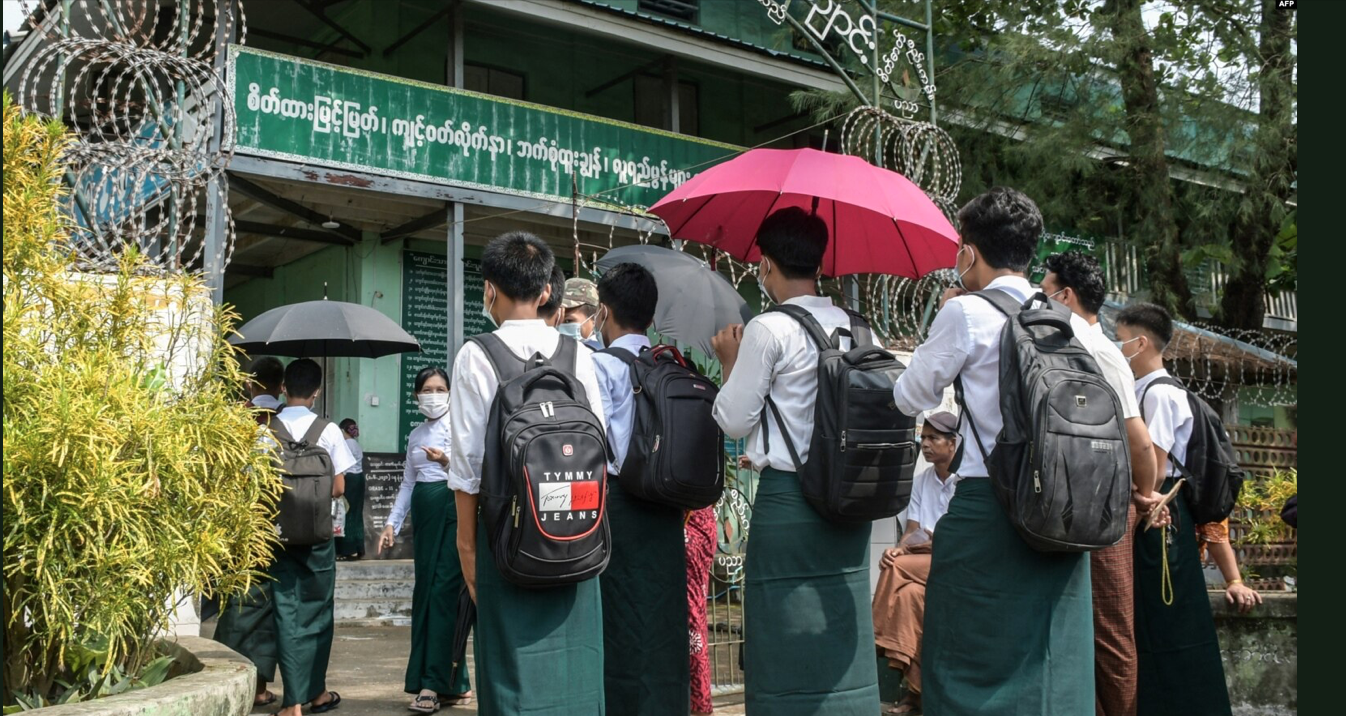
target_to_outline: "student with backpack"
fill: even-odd
[[[409,513],[416,530],[413,542],[414,577],[410,648],[403,691],[414,696],[408,710],[420,713],[433,713],[444,705],[467,705],[472,699],[466,665],[455,666],[448,645],[454,642],[459,599],[464,583],[456,548],[457,514],[447,472],[452,451],[449,411],[449,377],[441,367],[428,366],[417,373],[413,385],[417,409],[426,420],[411,431],[406,447],[404,477],[378,544],[379,552],[393,547]]]
[[[1020,514],[1009,510],[1019,492],[998,495],[1018,478],[1019,458],[1004,448],[1024,449],[1024,435],[1010,435],[1002,411],[1002,391],[1018,379],[1018,369],[1002,370],[1002,332],[1030,320],[1051,333],[1058,356],[1069,356],[1077,372],[1089,368],[1059,406],[1091,406],[1106,413],[1120,409],[1087,350],[1067,336],[1088,331],[1082,319],[1041,298],[1029,308],[1019,308],[1037,293],[1026,277],[1042,232],[1042,216],[1032,200],[1017,190],[997,187],[967,203],[958,213],[961,237],[955,264],[960,287],[947,290],[925,342],[917,348],[892,393],[899,410],[911,416],[940,405],[945,388],[954,385],[961,402],[960,449],[952,467],[961,478],[935,540],[927,591],[923,651],[923,704],[926,714],[1085,714],[1094,712],[1092,609],[1088,558],[1078,551],[1055,551],[1041,535],[1027,534]],[[1069,469],[1087,473],[1097,464],[1117,473],[1125,452],[1118,418],[1115,435],[1092,446],[1084,441],[1085,458],[1067,456]],[[1107,485],[1109,503],[1120,516],[1108,538],[1115,542],[1124,531],[1128,475],[1113,475],[1117,484]],[[1045,477],[1053,494],[1052,471],[1039,469],[1017,485],[1041,496]],[[1079,500],[1082,515],[1098,506]],[[994,473],[998,455],[1003,458],[1003,469]]]
[[[297,359],[286,367],[284,381],[286,407],[274,416],[269,426],[282,458],[282,477],[287,483],[278,510],[277,534],[281,544],[267,574],[275,580],[273,586],[280,671],[284,689],[280,716],[298,716],[306,703],[309,713],[322,713],[336,709],[342,700],[336,692],[327,690],[326,679],[334,629],[335,545],[332,535],[331,498],[340,497],[344,489],[344,473],[356,463],[336,425],[311,412],[324,378],[320,366],[312,359]]]
[[[785,312],[764,312],[744,326],[728,326],[712,342],[723,367],[724,385],[714,405],[714,418],[729,438],[747,438],[747,455],[762,474],[753,508],[752,535],[746,556],[744,598],[744,661],[747,713],[779,716],[814,714],[871,716],[880,710],[869,594],[869,522],[844,524],[824,518],[804,494],[798,472],[807,463],[815,425],[815,395],[818,391],[819,349],[803,323]],[[772,303],[802,308],[826,333],[853,328],[850,314],[815,293],[829,237],[824,220],[797,207],[775,211],[762,222],[756,238],[762,256],[757,280]],[[852,340],[844,337],[842,348],[849,348]]]
[[[1230,489],[1215,459],[1209,468],[1195,473],[1184,468],[1206,461],[1212,450],[1196,450],[1194,437],[1206,430],[1224,432],[1213,412],[1214,429],[1193,409],[1192,396],[1163,368],[1163,352],[1173,335],[1173,322],[1166,310],[1150,303],[1130,305],[1118,314],[1116,332],[1120,347],[1136,379],[1136,395],[1153,444],[1157,471],[1163,478],[1160,490],[1166,494],[1180,483],[1183,494],[1169,503],[1173,523],[1163,528],[1147,529],[1142,525],[1135,538],[1135,619],[1138,669],[1137,713],[1141,716],[1196,714],[1226,716],[1232,712],[1220,652],[1197,545],[1197,523],[1220,520],[1220,502],[1231,508],[1238,489]],[[1222,446],[1215,444],[1212,451],[1218,454]]]
[[[523,713],[552,714],[603,714],[603,629],[600,587],[597,578],[610,556],[605,509],[606,457],[602,404],[591,353],[538,319],[538,307],[548,300],[554,259],[552,250],[534,235],[516,230],[493,239],[482,252],[483,314],[498,329],[473,338],[457,353],[451,375],[451,438],[449,485],[455,492],[458,520],[457,545],[464,578],[477,607],[475,634],[476,691],[480,713],[486,716]]]
[[[1097,259],[1083,252],[1067,252],[1049,256],[1046,261],[1047,272],[1042,282],[1043,291],[1087,322],[1090,330],[1079,337],[1089,345],[1110,385],[1121,402],[1131,456],[1132,505],[1128,509],[1128,527],[1123,539],[1114,546],[1091,553],[1091,578],[1094,612],[1095,676],[1097,716],[1130,716],[1135,713],[1137,675],[1134,612],[1134,565],[1133,534],[1139,519],[1147,517],[1151,508],[1160,502],[1155,478],[1157,474],[1148,432],[1140,414],[1135,395],[1135,382],[1130,367],[1120,351],[1104,333],[1097,316],[1104,302],[1106,289],[1102,269]]]
[[[271,580],[262,579],[255,581],[246,594],[237,601],[225,604],[220,612],[213,638],[249,659],[257,669],[257,684],[254,702],[254,708],[270,706],[278,697],[267,689],[267,684],[275,680],[278,652],[275,618]],[[259,425],[267,425],[284,404],[281,397],[285,366],[278,358],[266,356],[255,359],[247,369],[251,376],[247,385],[250,395],[247,407],[254,409]],[[209,617],[203,610],[202,619]]]
[[[638,264],[621,263],[608,270],[597,283],[600,306],[595,323],[606,349],[593,355],[602,400],[610,449],[609,473],[614,484],[608,492],[608,512],[614,551],[602,581],[605,706],[614,714],[686,716],[690,708],[689,664],[686,653],[687,627],[683,512],[680,508],[635,497],[622,483],[636,416],[636,380],[631,362],[652,347],[645,333],[652,324],[658,299],[657,287],[652,273]],[[691,425],[670,426],[670,432],[693,429]],[[636,479],[635,471],[627,470],[627,478]]]

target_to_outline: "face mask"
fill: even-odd
[[[449,399],[450,397],[448,393],[426,393],[417,395],[418,409],[422,414],[431,419],[437,419],[443,416],[449,410]]]
[[[564,323],[556,328],[563,335],[577,340],[581,340],[580,324],[574,323]]]
[[[499,325],[491,313],[496,296],[493,294],[489,303],[490,304],[484,304],[482,310],[482,315],[493,329],[499,327]]]
[[[1142,337],[1138,336],[1126,341],[1113,340],[1113,342],[1129,363],[1136,357],[1138,356],[1141,351],[1138,351],[1134,354],[1127,356],[1124,351],[1124,346],[1128,343],[1138,340]]]
[[[975,263],[975,254],[972,254],[972,260],[967,268],[958,274],[956,279],[956,283],[958,287],[965,290],[969,290],[964,283],[964,277],[972,268]],[[968,248],[966,244],[959,247],[959,253],[961,254],[964,249]]]
[[[760,290],[772,304],[778,303],[768,290],[764,282],[768,268],[770,265],[768,261],[764,259],[759,270],[757,280]]]
[[[602,316],[602,320],[597,320],[598,314],[593,317],[596,321],[593,339],[598,343],[600,347],[606,347],[603,335],[603,329],[605,326],[607,318],[607,309],[599,309]]]

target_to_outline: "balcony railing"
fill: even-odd
[[[1105,278],[1110,298],[1123,302],[1145,288],[1144,265],[1135,246],[1121,243],[1109,242],[1104,245]],[[1293,291],[1284,291],[1264,296],[1265,310],[1264,329],[1297,331],[1297,294]],[[1221,292],[1228,278],[1227,274],[1221,265],[1215,264],[1204,272],[1204,278],[1191,286],[1200,304],[1210,306]]]

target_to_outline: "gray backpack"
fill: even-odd
[[[327,450],[319,445],[319,437],[330,422],[321,418],[315,418],[302,440],[295,440],[281,420],[272,415],[269,426],[279,446],[279,471],[284,487],[277,506],[276,527],[278,540],[285,546],[306,546],[319,544],[333,539],[332,492],[335,475],[333,462]]]

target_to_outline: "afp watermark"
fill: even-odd
[[[1292,11],[1297,9],[1297,0],[1276,0],[1277,9],[1284,11]]]

